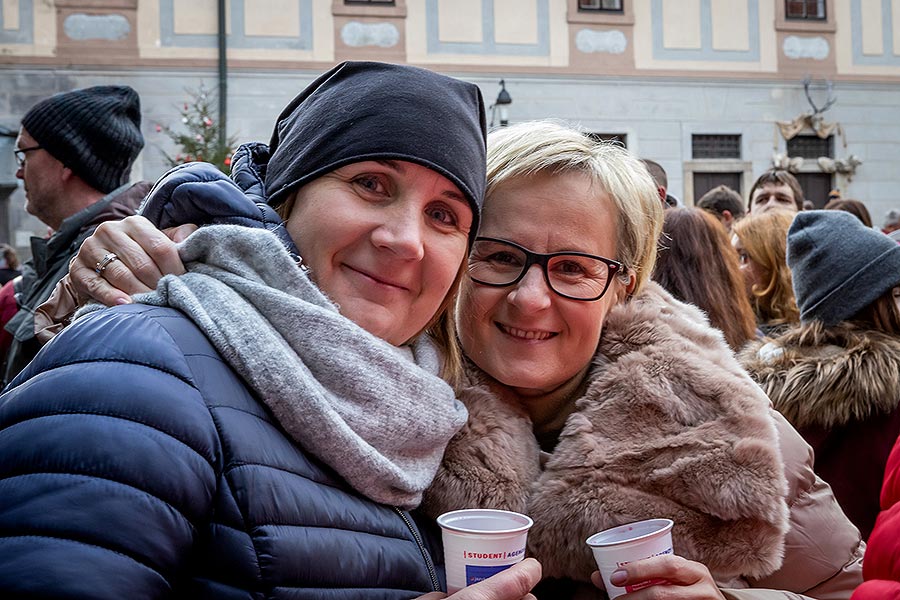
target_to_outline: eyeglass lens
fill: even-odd
[[[528,254],[519,247],[504,242],[479,240],[474,244],[470,258],[468,271],[471,278],[477,282],[497,286],[511,285],[519,280],[531,263],[542,263],[546,280],[552,290],[562,295],[578,299],[595,299],[603,295],[608,285],[610,277],[610,265],[596,258],[574,254],[559,254],[542,261],[537,257],[530,261]]]
[[[34,146],[32,147],[16,149],[13,151],[18,168],[22,168],[26,161],[28,151],[29,152],[42,149],[42,146]]]

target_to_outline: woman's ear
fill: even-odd
[[[631,296],[636,286],[636,275],[632,272],[629,271],[626,275],[628,279],[627,283],[621,280],[622,285],[618,287],[616,294],[616,303],[620,303]]]

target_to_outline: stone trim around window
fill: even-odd
[[[752,187],[753,181],[752,162],[738,159],[702,159],[698,160],[683,161],[683,195],[682,202],[687,206],[693,206],[694,188],[693,173],[741,173],[741,185],[744,193]]]

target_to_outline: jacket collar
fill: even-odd
[[[891,412],[896,409],[900,398],[900,339],[878,331],[861,329],[847,322],[827,329],[816,323],[796,327],[770,342],[754,342],[741,353],[742,363],[771,399],[775,407],[796,427],[818,426],[829,428]]]

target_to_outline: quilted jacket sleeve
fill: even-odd
[[[812,449],[779,413],[772,411],[779,434],[789,488],[790,528],[785,540],[784,560],[781,568],[766,578],[754,581],[752,589],[722,590],[728,600],[780,600],[813,597],[818,600],[847,600],[862,581],[862,562],[865,546],[858,531],[847,518],[838,504],[829,485],[814,473]]]
[[[275,211],[265,203],[265,198],[261,196],[263,184],[256,170],[251,167],[253,150],[260,144],[249,144],[241,147],[235,156],[234,179],[229,179],[210,164],[200,162],[183,164],[167,172],[154,186],[141,208],[140,213],[160,229],[191,223],[200,226],[215,224],[229,224],[255,228],[265,228],[274,233],[291,253],[296,254],[296,248],[281,219]]]
[[[186,323],[175,310],[133,305],[96,312],[80,320],[54,339],[12,383],[0,400],[0,598],[168,598],[180,576],[201,524],[209,519],[221,454],[215,428],[209,412],[192,381],[192,374],[182,349],[165,326],[166,319]]]

